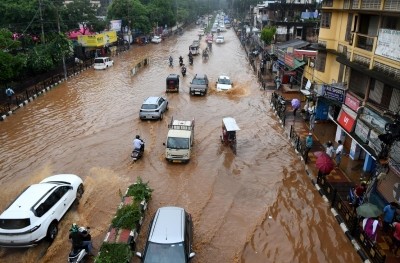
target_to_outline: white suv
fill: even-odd
[[[79,200],[84,192],[82,179],[76,175],[70,174],[60,174],[46,178],[39,183],[31,185],[22,192],[6,209],[0,216],[0,246],[7,247],[30,247],[35,245],[41,240],[45,238],[51,241],[54,240],[58,232],[58,223],[76,199]]]
[[[112,60],[108,57],[96,57],[94,61],[94,69],[105,69],[109,67],[113,66],[113,60]]]

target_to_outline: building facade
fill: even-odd
[[[400,112],[400,0],[327,0],[322,2],[320,27],[316,59],[309,62],[304,75],[306,79],[313,83],[320,100],[329,106],[328,117],[337,124],[336,139],[344,141],[352,159],[364,160],[363,171],[373,173],[378,156],[381,151],[381,141],[378,136],[387,132],[385,129],[386,123],[394,123],[393,114]],[[389,163],[390,170],[386,178],[379,183],[377,188],[386,201],[400,201],[400,149],[398,140],[391,149]]]

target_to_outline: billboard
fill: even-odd
[[[92,35],[84,35],[78,36],[78,43],[79,43],[84,47],[104,47],[111,44],[115,42],[117,42],[117,36],[116,31],[108,31],[100,34]]]
[[[379,32],[375,54],[378,55],[394,60],[399,61],[400,63],[400,31],[398,30],[384,29],[380,29]]]
[[[110,23],[110,30],[113,31],[117,31],[117,32],[121,31],[122,21],[123,20],[111,20]]]

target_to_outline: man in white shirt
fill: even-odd
[[[342,142],[340,139],[338,142],[338,146],[335,152],[335,158],[337,166],[339,166],[341,161],[341,159],[343,152],[343,147]]]
[[[135,151],[135,149],[139,150],[143,147],[141,146],[144,145],[143,141],[141,140],[139,135],[136,135],[136,137],[133,141],[133,147]]]

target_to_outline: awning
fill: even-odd
[[[294,70],[306,64],[307,63],[303,61],[299,61],[296,59],[294,59],[294,67],[289,67],[288,65],[289,70]]]
[[[296,39],[292,39],[294,40],[291,40],[281,43],[274,45],[279,49],[287,49],[289,47],[294,47],[292,48],[297,49],[305,47],[309,45],[311,43],[302,40]]]
[[[375,160],[377,159],[377,157],[374,153],[374,150],[371,148],[365,143],[360,139],[359,139],[357,135],[356,135],[352,132],[350,133],[345,130],[328,112],[328,118],[333,121],[336,125],[340,126],[343,131],[350,137],[367,153]]]

